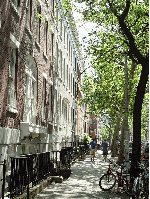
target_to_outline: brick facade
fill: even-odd
[[[83,133],[85,126],[85,121],[77,121],[81,114],[84,115],[84,107],[82,107],[82,113],[78,112],[77,96],[79,95],[80,86],[77,90],[77,85],[81,83],[78,79],[78,72],[83,66],[82,58],[79,49],[75,46],[78,42],[76,29],[70,25],[73,19],[72,16],[66,17],[60,3],[48,0],[2,0],[0,4],[0,154],[2,154],[0,160],[7,159],[7,171],[8,173],[10,156],[14,156],[29,153],[44,152],[59,149],[64,146],[76,145],[79,140],[78,135],[78,125]],[[57,3],[59,9],[54,9]],[[58,17],[59,21],[55,21],[55,17]],[[36,144],[35,137],[37,141]]]

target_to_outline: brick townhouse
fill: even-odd
[[[68,18],[65,14],[65,10],[63,10],[61,1],[49,0],[2,0],[0,3],[0,155],[1,153],[0,161],[7,160],[7,168],[9,168],[10,157],[25,154],[58,150],[67,145],[76,145],[79,139],[77,121],[79,116],[78,110],[77,95],[79,94],[78,77],[78,71],[84,66],[79,49],[77,48],[78,38],[77,30],[72,24],[73,19],[71,15]],[[86,121],[82,120],[81,126],[85,125]]]

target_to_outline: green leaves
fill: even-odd
[[[66,12],[71,12],[72,10],[72,6],[70,0],[62,0],[63,8],[64,10],[65,8]]]

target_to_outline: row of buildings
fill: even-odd
[[[81,86],[82,81],[81,72],[84,68],[84,64],[80,50],[78,47],[79,45],[77,29],[74,25],[72,15],[64,9],[61,0],[2,0],[0,3],[0,155],[0,161],[6,159],[8,169],[11,156],[17,156],[21,154],[29,154],[38,153],[55,150],[59,150],[65,146],[76,146],[78,142],[82,141],[84,132],[89,133],[90,127],[90,119],[86,112],[86,104],[78,105],[79,98],[82,97]]]

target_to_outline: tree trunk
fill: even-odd
[[[130,0],[126,0],[126,6],[124,10],[121,15],[117,15],[117,13],[115,9],[113,9],[112,4],[110,1],[111,0],[107,0],[111,9],[114,14],[118,19],[120,27],[123,33],[123,34],[128,42],[129,48],[129,55],[132,61],[135,57],[137,61],[139,65],[140,63],[142,67],[142,70],[140,80],[137,89],[134,106],[133,115],[133,139],[132,158],[132,163],[131,168],[133,173],[136,174],[136,169],[137,164],[140,160],[141,156],[141,114],[143,100],[145,92],[146,85],[148,80],[149,70],[149,56],[148,54],[146,58],[145,55],[142,55],[136,44],[135,39],[130,30],[127,26],[125,22],[125,18],[128,14],[130,9]]]
[[[141,113],[143,100],[145,92],[146,85],[148,80],[149,68],[148,59],[146,64],[143,63],[142,68],[142,70],[140,80],[137,89],[137,91],[135,99],[133,114],[133,139],[132,156],[132,168],[131,166],[134,175],[136,175],[136,168],[139,161],[140,163],[141,153]]]
[[[125,154],[124,156],[124,139],[125,125],[125,119],[126,119],[124,116],[123,120],[121,130],[120,146],[119,157],[118,158],[118,162],[119,164],[123,162]]]
[[[121,141],[120,146],[121,146],[118,159],[118,160],[120,164],[123,160],[125,155],[124,154],[124,135],[125,127],[124,129],[125,122],[125,118],[124,118],[122,123],[121,136]],[[130,74],[130,79],[133,79],[134,77],[134,72],[137,65],[138,64],[136,64],[132,61],[131,69]],[[133,84],[129,84],[128,89],[129,92],[127,93],[131,93],[132,85]],[[130,97],[128,94],[128,107],[129,105]],[[125,95],[124,98],[125,100]]]
[[[113,137],[112,143],[111,147],[112,157],[114,157],[118,155],[117,152],[118,154],[118,142],[119,134],[120,124],[121,118],[122,117],[118,116],[117,123],[115,127],[115,131]]]

